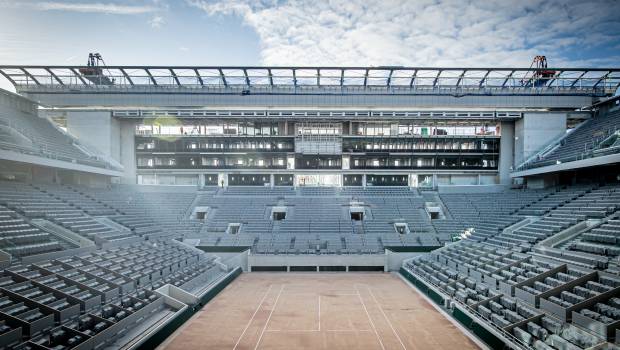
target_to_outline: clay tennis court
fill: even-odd
[[[477,349],[479,347],[396,275],[379,273],[349,274],[337,273],[317,274],[269,273],[244,273],[162,344],[159,348],[174,350],[203,349],[421,349]]]

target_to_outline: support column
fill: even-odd
[[[274,174],[270,174],[270,187],[273,189],[275,185],[275,178]]]
[[[363,174],[362,177],[362,187],[365,188],[366,188],[367,184],[366,179],[366,174]]]
[[[501,122],[500,127],[501,136],[500,140],[499,159],[498,164],[499,180],[500,184],[507,185],[511,183],[510,173],[511,169],[514,165],[515,130],[515,123],[511,121],[507,121],[505,122]]]

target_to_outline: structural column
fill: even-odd
[[[515,128],[515,124],[511,121],[507,121],[505,122],[501,122],[500,127],[501,136],[500,139],[499,161],[498,165],[499,179],[500,184],[509,185],[511,181],[510,175],[511,169],[514,165]]]

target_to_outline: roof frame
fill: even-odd
[[[410,84],[409,82],[409,87],[412,88],[414,84],[414,82],[417,76],[418,71],[416,68],[413,73],[411,77]]]
[[[610,76],[612,72],[610,69],[605,75],[601,76],[593,86],[593,88],[596,88],[601,82],[605,80]]]
[[[134,86],[133,80],[131,78],[124,69],[121,68],[120,70],[123,75],[127,80],[130,84],[130,85]]]
[[[530,87],[510,83],[520,77],[544,70],[556,71],[554,75],[547,77],[545,86],[538,86],[537,89],[568,89],[580,86],[584,93],[609,94],[614,85],[620,80],[620,68],[483,68],[467,67],[455,68],[382,66],[366,67],[291,67],[218,66],[104,66],[105,77],[116,82],[114,86],[127,87],[150,85],[174,84],[178,86],[227,87],[257,87],[273,87],[279,84],[293,88],[301,87],[322,88],[327,84],[343,87],[381,87],[388,88],[409,86],[410,89],[416,89],[420,86],[444,89],[500,89],[504,88],[521,89]],[[0,65],[2,76],[21,89],[27,86],[85,86],[92,87],[91,81],[80,72],[85,66],[60,66],[44,65],[38,66]],[[193,71],[188,80],[180,72],[185,70]],[[303,80],[298,80],[298,71],[304,71]],[[244,72],[238,77],[236,71]]]
[[[485,82],[486,82],[489,75],[491,71],[489,70],[487,70],[484,75],[481,79],[479,83],[479,88],[481,88]]]
[[[153,76],[148,68],[146,68],[144,69],[153,84],[153,85],[157,86],[158,84],[154,77]]]
[[[457,81],[456,86],[457,87],[459,86],[461,81],[462,81],[467,71],[467,69],[464,69],[462,73],[460,75]]]
[[[77,72],[75,68],[70,68],[70,70],[84,85],[88,85],[88,84],[84,78]]]
[[[433,82],[433,88],[435,88],[439,79],[440,76],[443,71],[442,69],[439,69],[437,74]]]
[[[516,71],[517,70],[512,70],[509,74],[505,79],[501,86],[503,89],[506,86],[507,82],[511,79],[513,75]]]
[[[200,74],[198,69],[196,68],[194,68],[193,71],[195,72],[196,76],[197,79],[201,86],[204,86],[204,82],[201,75]]]
[[[577,82],[581,80],[581,78],[582,78],[590,71],[586,70],[584,71],[572,82],[570,86],[571,88],[574,87]]]
[[[54,80],[56,80],[59,84],[63,86],[65,85],[63,81],[49,68],[46,68],[45,70],[50,73],[50,74]]]
[[[38,85],[43,85],[25,68],[20,68],[22,72],[24,72],[25,75],[32,80]]]
[[[251,84],[249,76],[246,68],[243,69],[243,70],[245,81],[245,82],[248,87],[252,85]]]
[[[223,72],[222,68],[218,68],[218,71],[222,82],[225,87],[228,87],[228,84],[224,73]]]
[[[178,86],[181,86],[181,84],[178,78],[178,77],[175,72],[171,67],[169,70],[174,80]]]

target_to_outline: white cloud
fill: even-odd
[[[101,13],[121,15],[131,15],[151,13],[159,11],[160,7],[149,5],[135,5],[107,2],[83,2],[61,1],[0,1],[0,5],[8,7],[24,8],[42,11],[66,11],[88,13]]]
[[[575,60],[571,51],[592,47],[597,43],[620,40],[620,1],[538,0],[506,1],[502,0],[475,1],[455,0],[340,0],[324,1],[302,0],[265,1],[245,0],[186,0],[192,5],[205,11],[210,15],[237,15],[260,36],[262,63],[269,65],[398,65],[421,66],[527,66],[535,55],[542,54],[547,56],[552,66],[579,64],[584,65],[619,65],[620,53],[594,60],[583,59]]]
[[[156,15],[150,20],[149,21],[150,26],[153,28],[161,28],[165,22],[164,18],[162,16],[158,15]]]

